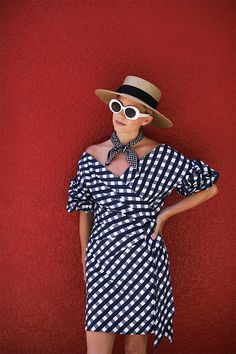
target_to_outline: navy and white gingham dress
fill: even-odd
[[[163,335],[172,343],[173,339],[173,316],[175,311],[170,272],[170,262],[163,236],[159,233],[157,238],[153,240],[151,235],[155,227],[155,220],[163,205],[164,201],[174,188],[181,195],[186,196],[211,187],[219,177],[219,173],[200,160],[189,159],[174,148],[164,143],[157,146],[139,160],[139,169],[137,170],[132,166],[128,167],[122,175],[118,176],[112,173],[89,153],[85,150],[78,161],[78,169],[76,178],[70,181],[70,186],[68,192],[68,203],[66,207],[68,212],[80,210],[94,213],[94,221],[86,251],[86,291],[85,330],[101,332],[110,332],[122,334],[139,334],[154,333],[154,353]]]

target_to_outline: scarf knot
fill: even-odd
[[[125,145],[121,144],[121,143],[116,133],[116,131],[114,131],[111,136],[111,140],[114,146],[108,153],[107,158],[105,165],[109,165],[113,159],[120,151],[124,152],[126,158],[130,165],[137,169],[138,167],[138,162],[139,158],[136,152],[131,149],[131,146],[137,143],[143,139],[144,135],[142,131],[139,132],[137,136],[126,144]]]

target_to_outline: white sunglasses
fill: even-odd
[[[109,107],[112,112],[115,113],[119,113],[123,110],[124,113],[127,119],[134,120],[138,119],[140,117],[147,117],[151,114],[141,113],[137,107],[129,105],[130,106],[123,106],[121,102],[117,99],[111,99],[109,103]]]

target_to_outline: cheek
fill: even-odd
[[[137,128],[137,129],[141,126],[142,120],[142,118],[138,118],[137,120],[130,120],[125,117],[121,114],[119,114],[113,113],[112,117],[112,121],[114,125],[116,119],[118,119],[119,121],[119,119],[125,123],[127,127],[133,128]]]
[[[118,119],[118,114],[113,113],[112,118],[112,122],[115,123],[115,120]]]
[[[140,126],[142,122],[142,118],[139,118],[135,120],[126,119],[126,122],[131,125],[134,126]]]
[[[134,126],[137,127],[137,128],[141,126],[142,122],[142,118],[138,118],[137,120],[133,121]]]

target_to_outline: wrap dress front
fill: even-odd
[[[81,210],[94,213],[94,221],[86,250],[86,294],[85,331],[110,332],[122,334],[139,334],[154,333],[154,340],[153,349],[156,354],[159,342],[163,336],[173,343],[173,316],[175,311],[170,272],[170,262],[166,246],[163,237],[159,232],[156,239],[152,239],[151,235],[155,227],[155,221],[167,197],[174,189],[183,196],[187,196],[211,187],[218,180],[219,173],[202,161],[188,158],[171,146],[163,143],[157,146],[139,160],[137,170],[132,166],[128,167],[122,175],[118,176],[114,174],[93,157],[90,153],[84,151],[79,160],[76,178],[71,180],[68,192],[68,203],[65,209],[69,212]]]

